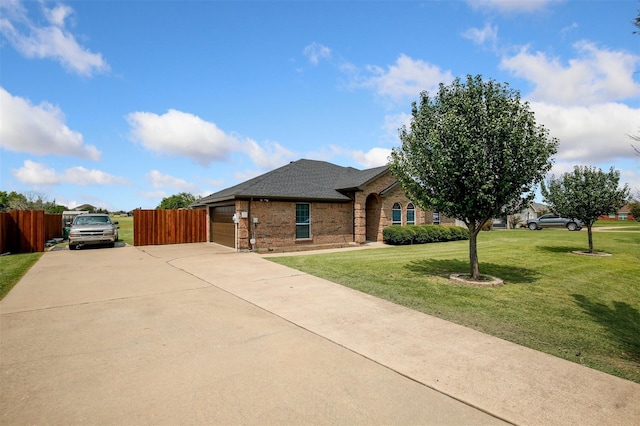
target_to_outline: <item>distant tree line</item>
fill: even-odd
[[[70,209],[66,206],[57,204],[55,200],[49,201],[46,195],[35,191],[29,191],[24,193],[0,191],[0,211],[19,210],[43,210],[47,213],[52,214],[60,214]],[[110,213],[105,209],[90,206],[82,209],[94,213]]]

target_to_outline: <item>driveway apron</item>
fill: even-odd
[[[229,286],[241,287],[256,276],[247,271],[267,270],[274,264],[252,254],[240,254],[212,244],[155,247],[69,250],[46,253],[0,304],[0,424],[7,424],[413,424],[502,424],[499,419],[439,392],[298,325],[218,286],[221,279]],[[280,270],[287,277],[297,276],[293,270]],[[215,277],[212,283],[198,274]]]

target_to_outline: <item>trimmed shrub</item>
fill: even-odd
[[[452,240],[465,240],[469,239],[469,233],[468,229],[464,227],[454,226],[448,226],[450,234]]]
[[[469,238],[469,232],[466,228],[455,226],[427,225],[419,225],[397,226],[384,227],[383,232],[383,239],[385,243],[392,245],[398,245],[421,244],[436,242],[463,240]]]
[[[449,241],[451,235],[448,229],[448,227],[444,226],[433,225],[433,229],[432,227],[435,237],[435,241],[440,242]]]
[[[383,239],[385,243],[392,245],[405,245],[412,244],[414,236],[414,232],[410,227],[402,226],[390,226],[383,229]]]
[[[426,226],[422,226],[410,225],[410,226],[414,233],[413,243],[418,244],[422,244],[426,243],[433,242],[431,235],[428,228]]]

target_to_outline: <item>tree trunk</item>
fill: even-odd
[[[479,270],[479,266],[477,252],[477,236],[481,226],[476,229],[474,225],[472,228],[470,226],[469,245],[470,273],[472,280],[478,280],[480,276]]]
[[[593,253],[593,248],[592,229],[592,225],[588,224],[587,223],[588,237],[589,253]]]

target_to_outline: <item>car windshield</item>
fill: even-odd
[[[109,218],[106,216],[78,216],[73,224],[78,225],[83,225],[104,224],[109,224],[110,222]]]

